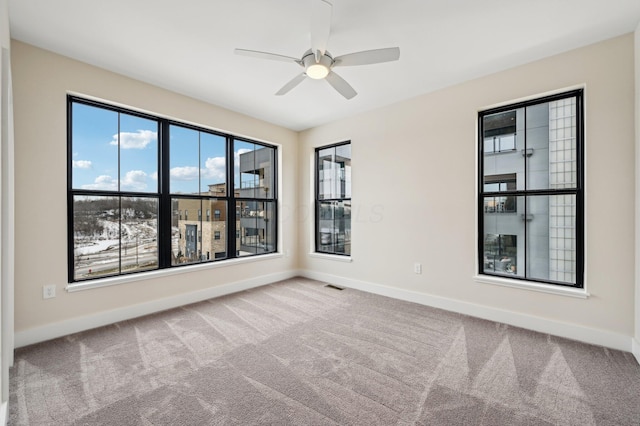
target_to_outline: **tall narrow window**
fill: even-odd
[[[315,161],[316,169],[315,211],[316,215],[315,228],[315,242],[316,252],[323,253],[345,255],[351,255],[351,142],[347,142],[316,149]]]
[[[583,288],[584,251],[583,228],[583,91],[577,90],[570,92],[486,111],[479,112],[479,193],[478,219],[479,237],[478,246],[480,274],[492,275]]]
[[[123,274],[250,255],[257,255],[276,251],[277,198],[275,170],[276,147],[241,139],[205,129],[80,98],[68,96],[68,227],[69,283]],[[242,243],[232,236],[245,227],[252,237]]]
[[[234,144],[234,157],[238,157],[238,167],[235,171],[234,183],[235,209],[239,214],[235,228],[240,230],[240,237],[236,245],[236,255],[240,257],[255,254],[266,253],[275,251],[276,241],[276,224],[275,173],[275,152],[273,148],[247,141],[236,140]]]

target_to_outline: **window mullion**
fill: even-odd
[[[236,237],[237,233],[237,223],[240,219],[235,215],[237,214],[235,190],[235,150],[234,138],[229,135],[226,139],[226,158],[227,168],[226,173],[228,185],[227,192],[227,226],[227,258],[233,258],[237,257]]]
[[[160,193],[158,219],[158,243],[159,267],[164,268],[171,266],[172,225],[173,215],[172,201],[170,193],[170,178],[169,174],[170,164],[169,158],[170,148],[170,126],[168,120],[160,120],[159,127],[159,136],[158,140],[160,180],[158,183]]]

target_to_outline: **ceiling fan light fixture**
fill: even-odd
[[[322,79],[326,77],[329,73],[329,68],[324,65],[320,63],[316,63],[311,65],[307,67],[306,72],[307,76],[313,79]]]

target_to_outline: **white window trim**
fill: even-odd
[[[278,252],[276,253],[267,254],[256,256],[251,256],[184,266],[156,270],[145,272],[139,272],[130,274],[78,282],[68,283],[65,289],[69,293],[97,288],[123,284],[134,282],[161,278],[174,275],[184,274],[206,270],[233,266],[247,263],[271,260],[284,257],[283,253]]]
[[[328,260],[343,262],[348,263],[352,262],[352,257],[350,256],[332,254],[315,252],[310,252],[308,256],[312,257]]]
[[[583,260],[584,258],[583,288],[574,288],[551,284],[547,284],[524,280],[519,280],[480,274],[474,275],[473,280],[477,283],[494,285],[577,298],[588,299],[591,295],[587,290],[588,272],[588,236],[587,229],[588,199],[586,172],[583,184],[583,218],[585,225],[583,232],[584,247]],[[475,129],[479,128],[478,113],[485,110],[541,98],[580,89],[583,89],[583,117],[586,123],[588,100],[587,83],[583,83],[524,97],[481,107],[476,112]],[[588,158],[587,154],[588,126],[583,125],[583,170],[588,170],[587,162]],[[479,145],[478,134],[476,130],[475,145],[475,159],[479,158]],[[475,208],[475,233],[477,242],[479,237],[479,232],[477,218],[479,213]],[[478,260],[479,256],[477,243],[476,243],[475,256],[476,261],[475,270],[479,270]],[[475,177],[475,184],[478,188],[478,163],[476,160]],[[476,189],[475,205],[478,206],[478,194]]]
[[[526,290],[539,292],[582,299],[586,299],[590,297],[590,293],[586,292],[586,288],[574,288],[561,286],[552,284],[548,284],[529,281],[497,277],[486,275],[474,275],[474,281],[481,284],[487,284]]]

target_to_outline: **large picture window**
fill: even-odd
[[[583,91],[578,90],[485,111],[479,113],[479,166],[478,229],[479,273],[582,288],[584,263],[583,214]]]
[[[276,235],[276,147],[185,124],[75,97],[68,96],[68,219],[69,283],[150,270],[274,252],[277,248]],[[251,238],[241,238],[250,233]]]
[[[315,161],[316,169],[315,212],[316,216],[315,229],[315,242],[316,252],[323,253],[345,255],[351,255],[351,145],[349,141],[339,144],[316,149]]]

